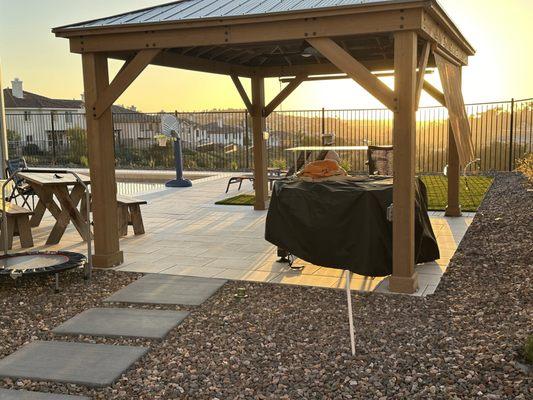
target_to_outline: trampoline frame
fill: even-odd
[[[91,223],[90,206],[90,195],[88,186],[80,177],[77,173],[68,170],[48,169],[36,169],[25,168],[15,171],[2,185],[2,209],[3,213],[2,228],[4,232],[4,243],[3,256],[10,256],[46,255],[50,255],[55,253],[44,251],[9,253],[8,246],[7,224],[6,205],[6,188],[9,183],[14,181],[17,176],[21,173],[41,173],[68,174],[73,176],[78,184],[82,185],[85,191],[86,206],[87,236],[87,260],[84,266],[84,278],[90,282],[93,268],[92,257]],[[55,290],[59,292],[59,273],[71,268],[63,268],[55,272],[51,271],[35,271],[37,268],[32,268],[33,272],[28,273],[28,275],[39,275],[45,273],[55,273]],[[69,254],[69,252],[63,252],[64,253],[59,255]],[[69,261],[60,265],[69,264]],[[72,253],[76,255],[81,253]]]

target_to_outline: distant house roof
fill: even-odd
[[[231,125],[223,124],[222,126],[216,122],[213,122],[202,125],[200,129],[201,129],[210,135],[219,134],[241,133],[245,130],[241,126],[235,125]]]
[[[84,109],[84,102],[80,100],[53,99],[33,93],[25,91],[23,93],[23,98],[18,98],[12,95],[12,89],[6,88],[4,92],[5,109],[51,109],[58,110],[63,109],[67,110],[74,109]],[[113,105],[112,110],[115,122],[136,122],[140,123],[159,122],[159,118],[117,105]]]
[[[5,108],[40,108],[63,109],[78,109],[83,107],[83,102],[80,100],[74,100],[54,99],[32,93],[25,91],[23,93],[23,98],[14,97],[11,89],[6,88],[4,91]]]
[[[343,7],[363,6],[370,4],[381,4],[406,2],[410,0],[282,0],[227,0],[223,1],[217,0],[181,0],[113,16],[65,26],[57,29],[75,29],[118,26],[149,23],[161,23],[229,17],[239,17],[268,14],[298,12],[313,9],[323,9]]]

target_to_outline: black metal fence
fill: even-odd
[[[172,146],[159,136],[175,132],[182,138],[185,170],[240,171],[253,169],[253,143],[250,119],[246,112],[143,113],[131,111],[114,115],[115,154],[118,168],[157,169],[171,169],[174,165]],[[324,110],[280,111],[272,113],[266,125],[269,166],[284,168],[291,164],[292,154],[286,149],[297,146],[321,144],[322,134],[334,134],[337,145],[392,144],[392,113],[383,109],[355,110]],[[75,167],[88,166],[85,114],[70,112],[60,113],[56,112],[23,112],[6,114],[10,157],[25,156],[30,165],[43,166],[51,165]],[[517,160],[533,150],[533,99],[467,105],[476,154],[480,161],[478,169],[482,171],[514,169]],[[447,110],[442,107],[426,107],[417,112],[417,172],[442,172],[447,162],[447,146],[448,124]],[[343,166],[350,171],[365,171],[365,153],[343,152],[341,156]]]

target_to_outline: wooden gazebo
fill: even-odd
[[[458,199],[459,169],[473,159],[473,149],[461,91],[461,68],[475,51],[435,0],[188,0],[182,0],[116,16],[55,28],[55,35],[69,39],[71,52],[82,54],[87,116],[88,141],[93,200],[95,244],[94,266],[109,267],[122,263],[117,226],[115,167],[111,106],[149,64],[227,75],[231,77],[252,118],[256,201],[254,209],[265,210],[268,201],[265,129],[265,118],[305,80],[331,79],[342,73],[353,79],[394,113],[394,171],[393,274],[390,281],[390,290],[412,294],[417,288],[414,241],[415,113],[423,89],[448,108],[450,117],[448,216],[461,215]],[[265,103],[264,80],[269,77],[293,77],[288,85],[269,103]],[[438,67],[443,87],[443,93],[424,81],[426,67]],[[108,58],[124,60],[124,65],[110,83],[108,72]],[[375,71],[394,71],[395,89],[391,89],[376,76]],[[240,78],[251,78],[251,97],[246,93]]]

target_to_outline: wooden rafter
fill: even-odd
[[[266,106],[263,112],[263,117],[267,117],[288,97],[292,93],[293,93],[299,85],[307,79],[307,75],[298,75]]]
[[[110,84],[98,97],[95,104],[92,105],[93,113],[98,118],[108,109],[109,109],[120,96],[161,51],[160,49],[148,49],[139,51],[132,59],[128,60]]]
[[[355,59],[341,47],[331,39],[327,38],[313,38],[307,40],[310,44],[332,63],[344,72],[387,107],[391,110],[395,110],[397,106],[394,93],[391,89],[368,70],[365,66]]]
[[[236,75],[231,75],[231,78],[247,109],[250,114],[253,112],[253,107],[251,102],[238,76]]]
[[[428,64],[430,54],[431,46],[430,42],[426,42],[423,48],[422,53],[419,59],[416,85],[415,100],[415,109],[419,108],[420,99],[423,88],[425,71]]]

